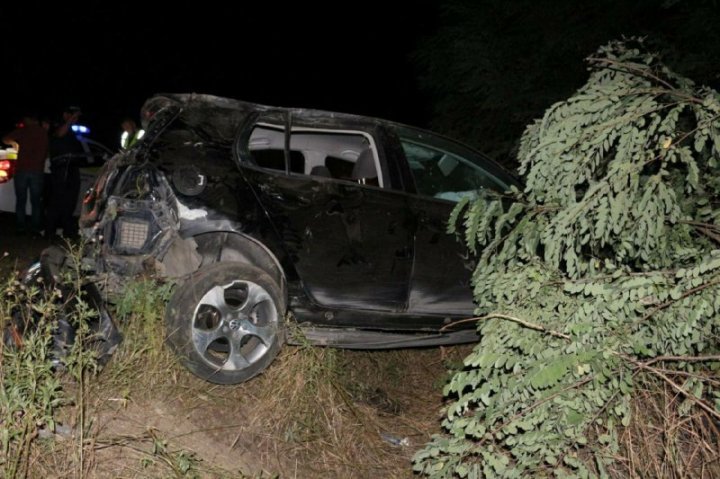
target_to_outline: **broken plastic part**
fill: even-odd
[[[402,438],[385,433],[381,433],[380,435],[383,440],[395,446],[401,446],[406,447],[410,445],[409,437],[404,437]]]

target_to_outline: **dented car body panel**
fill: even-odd
[[[256,265],[276,281],[296,322],[338,334],[338,328],[396,331],[438,331],[450,322],[473,315],[472,289],[469,282],[474,262],[461,240],[447,233],[446,221],[458,199],[485,187],[499,191],[517,183],[512,176],[490,160],[463,145],[422,130],[377,119],[315,110],[275,108],[205,95],[157,95],[146,102],[142,112],[146,135],[135,147],[109,160],[86,198],[80,222],[84,236],[98,245],[86,260],[109,293],[120,288],[127,277],[147,270],[171,278],[182,278],[212,263],[231,261]]]

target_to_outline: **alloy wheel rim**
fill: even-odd
[[[215,286],[206,292],[197,304],[192,317],[192,337],[193,347],[207,365],[218,370],[227,371],[239,371],[249,368],[261,360],[276,341],[278,324],[278,315],[276,307],[268,291],[256,282],[236,280],[221,286]]]

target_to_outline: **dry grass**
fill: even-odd
[[[441,393],[432,383],[443,369],[439,350],[372,352],[359,352],[307,347],[288,348],[264,376],[242,387],[243,395],[249,398],[252,405],[246,430],[251,432],[242,436],[243,447],[258,447],[264,453],[262,462],[276,465],[282,477],[410,477],[410,456],[437,428],[437,412],[441,406]],[[406,440],[407,446],[392,445],[392,438]]]
[[[706,412],[685,402],[685,398],[657,377],[637,376],[638,389],[632,403],[632,419],[630,425],[622,430],[619,436],[620,448],[613,471],[616,477],[684,479],[689,478],[703,478],[712,479],[720,477],[720,424]]]
[[[468,352],[467,347],[377,352],[357,352],[311,347],[286,346],[266,373],[244,384],[222,387],[201,381],[182,368],[164,345],[161,310],[145,306],[142,315],[131,315],[120,325],[125,339],[103,372],[88,382],[84,397],[87,427],[84,435],[82,473],[79,468],[78,404],[72,404],[60,412],[59,421],[72,428],[72,436],[58,436],[38,442],[32,453],[31,477],[120,477],[124,478],[185,477],[239,478],[252,477],[316,477],[321,478],[412,477],[410,459],[415,450],[437,431],[442,398],[438,379],[444,376],[449,359],[459,360]],[[65,385],[72,397],[78,386],[71,381]],[[405,445],[391,444],[392,439],[406,439]]]
[[[467,355],[467,347],[377,352],[358,352],[309,347],[286,347],[265,374],[238,386],[214,386],[190,375],[163,349],[148,348],[135,334],[141,334],[150,344],[158,338],[133,321],[124,327],[129,339],[87,391],[88,416],[91,420],[84,448],[86,457],[83,477],[149,478],[172,477],[243,478],[249,477],[316,478],[410,478],[410,457],[439,427],[439,412],[442,402],[439,386],[447,365]],[[631,425],[619,432],[620,447],[610,474],[614,477],[663,478],[720,478],[719,427],[703,412],[691,407],[683,416],[683,398],[655,378],[637,378],[641,385],[634,401]],[[31,457],[30,477],[78,477],[77,437],[60,437],[38,441]],[[71,425],[76,413],[71,405],[59,420]],[[384,437],[408,438],[409,446],[391,445]]]

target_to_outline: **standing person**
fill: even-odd
[[[135,121],[129,118],[125,118],[121,123],[121,127],[123,132],[121,136],[121,148],[124,150],[128,149],[131,147],[144,136],[145,130],[139,129]]]
[[[49,145],[50,153],[50,200],[48,212],[46,235],[50,238],[55,235],[57,229],[62,228],[63,236],[71,238],[77,236],[77,225],[73,218],[80,187],[80,171],[79,160],[85,154],[82,146],[72,130],[72,126],[78,122],[81,114],[81,108],[71,105],[64,110],[61,123],[55,130],[51,136]]]
[[[22,126],[4,136],[2,142],[11,145],[18,150],[18,155],[14,180],[16,203],[15,207],[16,213],[16,221],[18,234],[23,234],[27,231],[26,216],[27,193],[30,192],[31,214],[30,230],[32,234],[39,235],[42,229],[42,198],[44,175],[44,167],[48,152],[48,133],[40,124],[36,116],[32,115],[23,115]]]

